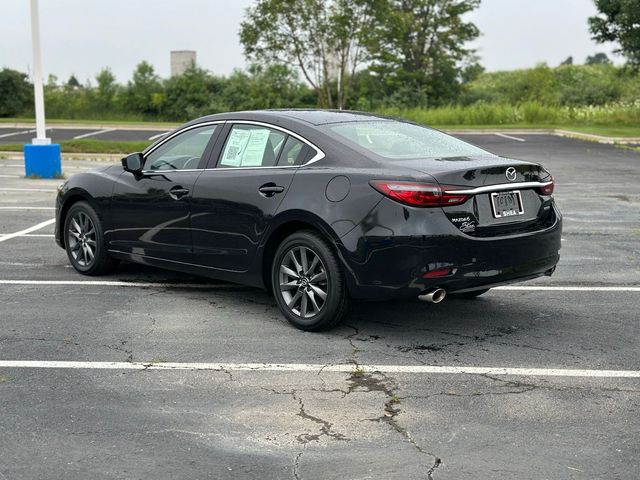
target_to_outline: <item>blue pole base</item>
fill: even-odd
[[[25,166],[25,174],[27,177],[36,176],[42,178],[53,178],[62,174],[61,161],[60,144],[37,145],[31,144],[25,144],[23,149]]]

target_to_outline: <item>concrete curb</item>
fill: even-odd
[[[553,133],[558,136],[581,139],[606,144],[620,144],[624,145],[633,144],[640,144],[640,137],[611,137],[585,133],[566,130],[556,129]]]

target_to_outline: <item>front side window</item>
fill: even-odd
[[[329,125],[325,128],[332,134],[337,134],[346,140],[367,151],[391,160],[430,158],[442,158],[490,155],[490,153],[439,131],[412,124],[395,121],[374,121],[370,122],[353,122]]]
[[[285,133],[265,127],[250,125],[234,125],[231,130],[226,141],[218,166],[221,167],[250,167],[275,166],[286,137]]]
[[[218,125],[210,125],[191,129],[178,135],[165,143],[149,154],[145,162],[145,170],[174,170],[197,169],[201,159],[210,140]]]

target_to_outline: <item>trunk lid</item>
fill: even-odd
[[[427,173],[435,178],[442,185],[453,185],[465,187],[475,187],[498,184],[540,181],[549,175],[541,165],[530,162],[505,158],[492,155],[473,157],[453,157],[438,159],[418,159],[394,161],[393,164]],[[516,176],[513,180],[506,178],[506,169],[512,166],[516,172]]]
[[[551,179],[549,173],[541,166],[534,163],[488,155],[477,157],[455,157],[439,159],[402,160],[393,163],[399,166],[416,170],[427,174],[435,178],[445,191],[462,189],[472,191],[470,199],[460,205],[442,207],[444,212],[451,222],[462,232],[469,235],[487,237],[539,230],[551,225],[555,220],[551,196],[541,195],[535,186],[521,185],[526,182],[544,183]],[[514,188],[508,188],[511,183]]]

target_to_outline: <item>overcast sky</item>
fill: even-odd
[[[121,83],[128,80],[136,64],[143,60],[151,62],[161,76],[169,76],[169,51],[185,49],[196,50],[199,65],[217,74],[228,74],[235,68],[243,68],[245,63],[238,37],[239,26],[245,10],[252,0],[40,0],[40,17],[44,70],[66,80],[73,72],[82,82],[93,76],[103,67],[108,65]],[[555,66],[571,54],[578,63],[597,51],[610,52],[613,47],[598,45],[590,39],[586,19],[596,11],[592,0],[482,0],[481,7],[470,15],[483,34],[474,44],[481,58],[481,62],[489,71],[529,67],[542,61]],[[0,0],[2,24],[0,31],[0,65],[24,71],[30,71],[31,52],[29,0]]]

